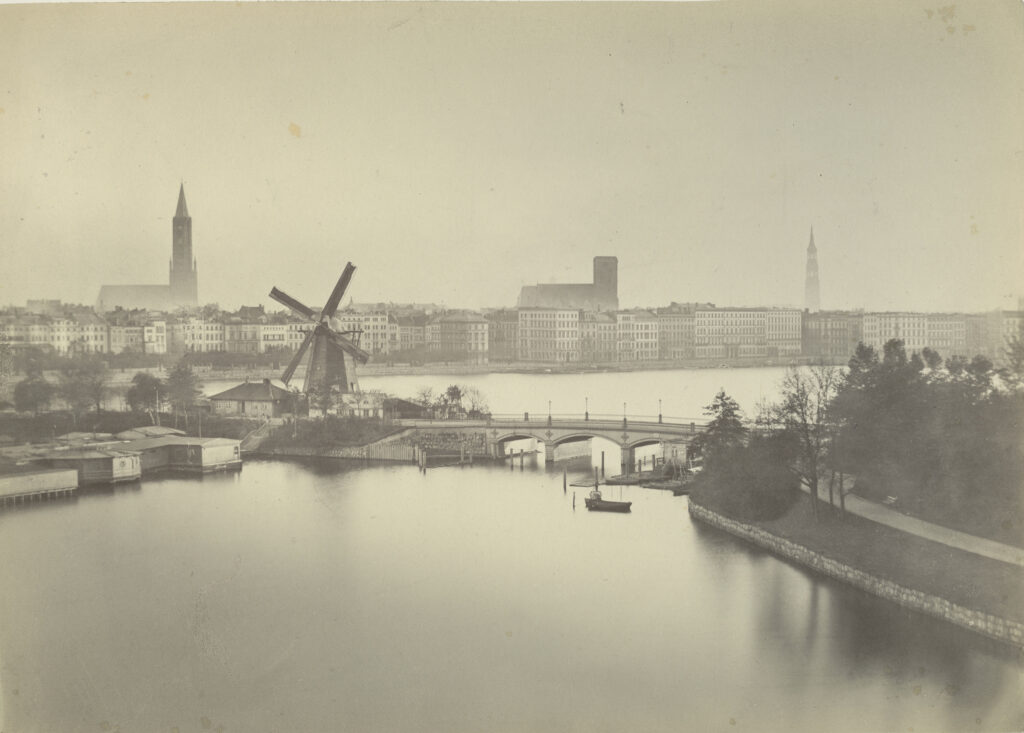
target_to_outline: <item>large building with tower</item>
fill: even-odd
[[[576,309],[591,311],[613,311],[618,309],[617,280],[617,258],[613,256],[596,256],[593,261],[593,282],[580,284],[541,284],[522,287],[517,308]]]
[[[197,267],[192,245],[192,221],[188,211],[182,183],[179,192],[179,197],[172,225],[172,252],[169,271],[169,285],[102,285],[95,307],[97,313],[107,313],[120,307],[126,310],[141,309],[160,311],[171,311],[181,307],[189,308],[198,306]]]

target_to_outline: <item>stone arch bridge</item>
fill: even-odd
[[[592,419],[588,416],[570,417],[532,417],[524,415],[520,417],[495,416],[485,419],[447,419],[441,420],[419,419],[407,419],[396,421],[418,433],[441,433],[474,438],[477,445],[484,444],[488,455],[500,459],[505,453],[504,444],[514,440],[531,439],[543,443],[546,463],[554,463],[556,446],[600,437],[620,446],[623,472],[635,465],[635,451],[640,447],[657,444],[662,446],[664,456],[686,460],[688,444],[707,427],[705,422],[662,421],[658,418],[642,418]]]

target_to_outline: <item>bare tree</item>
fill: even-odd
[[[789,368],[781,383],[782,402],[764,406],[758,421],[762,427],[784,431],[791,439],[795,448],[792,468],[811,493],[813,515],[817,520],[820,481],[825,471],[836,430],[830,411],[830,406],[842,383],[842,370],[836,366],[818,365],[813,367]],[[836,473],[834,464],[831,468],[828,486],[830,504],[834,504],[833,495]]]

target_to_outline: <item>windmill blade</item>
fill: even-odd
[[[348,262],[320,315],[321,319],[325,316],[329,318],[333,317],[356,268],[351,262]]]
[[[351,356],[355,360],[365,364],[369,360],[370,354],[346,338],[333,331],[326,330],[326,332],[333,343]]]
[[[296,354],[291,361],[282,376],[282,381],[287,385],[305,354],[313,338],[316,328],[306,333],[306,336]]]
[[[311,320],[315,320],[316,312],[312,309],[306,306],[296,299],[288,295],[274,286],[270,293],[270,297],[289,308],[296,313],[305,317]]]

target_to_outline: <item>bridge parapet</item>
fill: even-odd
[[[544,443],[546,462],[554,461],[554,448],[560,444],[596,438],[602,438],[617,444],[622,451],[623,467],[631,466],[636,449],[645,445],[658,444],[675,447],[673,455],[679,450],[685,451],[685,445],[703,431],[707,423],[703,421],[659,421],[655,418],[615,417],[588,415],[558,415],[533,417],[525,415],[492,415],[487,418],[461,419],[402,419],[395,422],[414,430],[429,433],[454,431],[466,435],[485,436],[488,453],[497,458],[503,454],[503,445],[511,440],[532,439]]]

